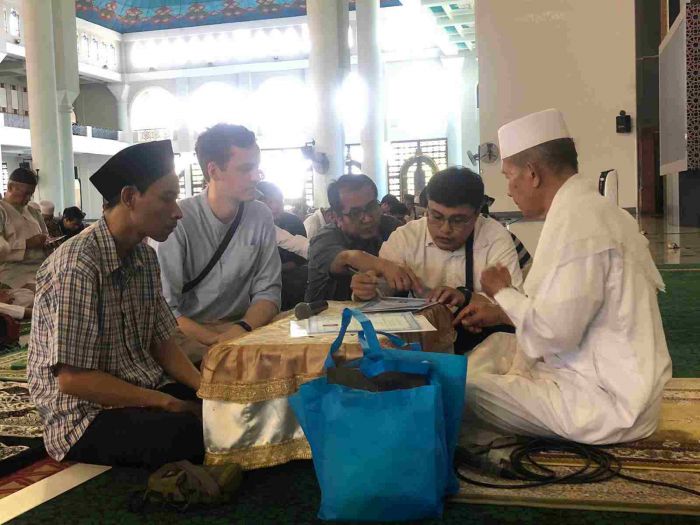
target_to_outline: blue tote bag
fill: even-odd
[[[322,495],[318,518],[325,520],[387,521],[411,520],[441,517],[444,497],[457,491],[458,485],[452,465],[463,410],[466,373],[466,357],[417,351],[418,345],[409,345],[412,350],[387,350],[380,347],[374,328],[365,315],[356,310],[344,309],[341,330],[329,353],[325,365],[327,370],[336,366],[332,356],[340,347],[352,316],[360,322],[363,330],[358,334],[365,357],[346,365],[358,369],[364,377],[371,378],[386,372],[402,372],[426,378],[425,385],[406,389],[373,392],[330,383],[323,377],[302,385],[297,393],[288,399],[311,446],[314,464]],[[401,338],[385,333],[395,345],[406,347]]]

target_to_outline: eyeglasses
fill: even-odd
[[[458,229],[463,228],[475,221],[478,216],[476,214],[470,218],[463,215],[457,215],[446,217],[432,209],[428,207],[427,214],[429,220],[435,223],[439,223],[441,227],[446,222],[448,223],[451,229]]]
[[[354,208],[347,212],[342,212],[341,214],[349,218],[353,222],[360,222],[365,215],[370,216],[377,214],[380,210],[380,203],[376,200],[369,203],[363,208]]]

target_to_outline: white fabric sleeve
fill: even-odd
[[[304,220],[303,224],[305,229],[307,233],[307,238],[310,239],[316,235],[321,226],[315,214],[312,214]]]
[[[395,263],[403,265],[406,264],[406,258],[407,252],[405,239],[403,233],[397,230],[392,233],[387,240],[382,245],[379,252],[378,257]]]
[[[519,342],[528,356],[535,359],[552,354],[562,354],[577,350],[588,327],[604,302],[606,277],[610,269],[612,252],[607,251],[577,259],[556,268],[543,280],[536,297],[530,298],[511,288],[504,289],[496,294],[495,299],[514,323]]]
[[[498,235],[490,244],[487,256],[487,265],[492,266],[499,264],[508,269],[511,276],[512,286],[519,290],[522,290],[523,282],[522,272],[519,264],[518,255],[513,240],[507,230],[503,229],[503,235]]]
[[[16,239],[10,243],[6,238],[7,232],[6,226],[7,222],[7,216],[4,210],[0,208],[0,262],[9,260],[14,261],[23,261],[26,249],[26,243],[24,239]]]
[[[6,314],[15,319],[21,320],[24,316],[25,312],[25,307],[3,303],[0,303],[0,313]]]
[[[302,257],[308,260],[309,239],[301,235],[293,235],[287,231],[275,225],[276,241],[278,247],[293,253]]]

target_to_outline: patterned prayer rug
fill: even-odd
[[[10,382],[2,381],[0,385],[0,441],[3,437],[28,438],[42,438],[42,426],[39,414],[30,397],[27,383]]]
[[[569,509],[621,511],[632,512],[649,512],[659,514],[679,514],[700,515],[700,497],[669,488],[635,483],[617,478],[602,483],[573,485],[557,485],[525,489],[494,489],[463,483],[458,494],[451,501],[463,503],[471,503]],[[636,470],[629,473],[635,477],[680,485],[696,490],[700,490],[700,477],[697,473],[660,470]],[[469,476],[480,481],[503,484],[502,480],[487,477],[468,472]],[[560,467],[555,470],[563,474],[569,473],[576,469],[569,467]]]
[[[16,345],[11,347],[7,347],[0,350],[0,381],[16,381],[27,382],[27,372],[26,368],[27,358],[27,345]]]
[[[0,446],[0,475],[8,474],[26,466],[46,455],[43,444],[42,433],[42,427],[38,411],[30,399],[28,387],[26,383],[0,381],[0,443],[4,446]]]
[[[623,472],[636,477],[670,483],[700,490],[700,379],[671,379],[664,392],[661,420],[657,431],[647,439],[605,448],[623,461]],[[475,503],[530,506],[537,507],[606,510],[700,515],[700,498],[683,492],[667,488],[636,483],[620,479],[616,479],[603,483],[584,485],[559,485],[526,489],[490,489],[464,483],[454,501],[466,503]],[[570,456],[552,453],[536,457],[537,461],[547,465],[562,473],[570,472],[581,465],[580,461],[572,460]],[[469,476],[477,480],[500,484],[505,482],[468,472]]]
[[[0,479],[0,499],[10,495],[39,481],[68,468],[75,463],[69,462],[57,462],[50,458],[45,458]]]
[[[608,447],[607,450],[622,460],[625,466],[632,469],[646,469],[700,473],[700,379],[674,379],[670,380],[664,392],[661,419],[657,431],[648,438],[634,442]],[[539,458],[543,463],[551,465],[580,465],[580,462],[572,461],[563,454],[548,454]]]

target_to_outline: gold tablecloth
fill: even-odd
[[[290,321],[294,318],[290,312],[275,321],[244,336],[211,348],[204,358],[202,364],[202,382],[198,394],[200,398],[244,403],[252,403],[274,399],[293,394],[300,385],[321,375],[328,350],[338,334],[332,334],[292,338],[290,334]],[[440,304],[428,308],[420,313],[438,330],[431,332],[399,334],[406,342],[420,342],[424,351],[452,353],[456,333],[451,325],[452,315],[448,309]],[[338,353],[339,361],[355,359],[362,355],[357,335],[348,333]],[[358,303],[342,302],[330,302],[327,313],[341,313],[345,307],[356,307]],[[380,337],[383,345],[390,346],[387,340]]]
[[[290,313],[281,316],[272,323],[240,338],[215,346],[205,355],[202,366],[202,384],[197,394],[203,399],[203,422],[207,464],[237,463],[247,470],[268,467],[299,459],[310,459],[311,449],[286,399],[295,393],[300,385],[322,375],[327,354],[337,334],[291,338],[290,333]],[[452,352],[455,333],[451,325],[452,315],[445,306],[432,306],[421,313],[437,330],[433,332],[400,334],[406,342],[421,342],[423,349],[429,351]],[[356,334],[347,334],[338,356],[340,362],[360,357],[362,353]],[[340,315],[344,307],[358,304],[333,302],[329,306],[329,312]],[[380,341],[388,346],[388,341],[380,337]]]

